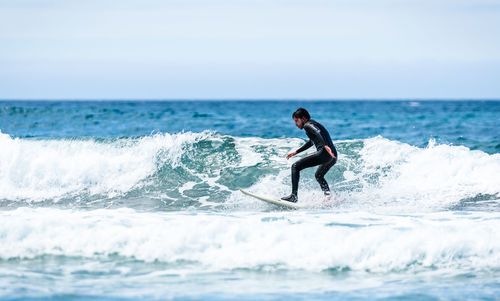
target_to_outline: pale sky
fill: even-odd
[[[430,98],[437,99],[500,98],[500,0],[342,0],[323,1],[315,0],[221,0],[215,1],[187,0],[171,1],[149,0],[135,1],[83,0],[0,0],[0,99],[395,99]]]

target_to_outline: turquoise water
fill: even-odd
[[[103,299],[107,300],[150,299],[337,299],[341,300],[432,299],[497,299],[500,294],[500,211],[500,101],[188,101],[180,102],[114,101],[72,102],[50,101],[0,101],[0,299]],[[339,160],[326,177],[333,191],[333,200],[323,202],[320,189],[314,178],[314,169],[303,170],[299,190],[300,201],[307,208],[295,211],[277,208],[242,195],[238,188],[277,197],[290,193],[290,166],[296,159],[286,160],[284,156],[304,143],[305,134],[294,126],[290,114],[299,106],[307,107],[313,117],[327,127],[339,152]]]
[[[424,148],[432,137],[445,144],[463,145],[473,149],[478,149],[491,154],[500,151],[500,135],[496,129],[499,123],[500,101],[320,101],[169,101],[165,102],[153,101],[123,101],[119,102],[101,101],[66,101],[20,102],[0,101],[0,129],[5,133],[17,137],[63,138],[82,137],[138,137],[147,136],[153,133],[177,133],[183,131],[201,132],[205,130],[211,130],[236,137],[259,137],[263,138],[304,137],[290,122],[292,113],[298,106],[305,106],[313,113],[313,117],[325,124],[334,134],[337,139],[362,139],[380,135],[388,139],[395,140]]]

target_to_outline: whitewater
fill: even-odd
[[[496,131],[484,131],[497,117],[484,118],[472,103],[464,107],[459,103],[417,106],[413,103],[380,104],[375,118],[386,118],[391,131],[351,138],[332,134],[339,156],[338,162],[326,176],[334,194],[331,201],[321,203],[322,193],[314,177],[314,169],[303,170],[299,187],[299,199],[306,209],[284,210],[243,195],[239,188],[278,198],[289,193],[291,161],[285,155],[305,142],[299,131],[282,130],[296,135],[271,135],[257,130],[253,135],[247,134],[247,103],[236,103],[226,110],[234,120],[242,119],[233,130],[209,125],[222,116],[210,111],[211,106],[205,103],[196,108],[196,118],[191,103],[172,113],[172,104],[163,104],[164,115],[173,114],[184,123],[184,129],[170,132],[154,126],[164,117],[145,115],[128,124],[137,128],[149,120],[155,129],[145,128],[133,134],[116,135],[117,125],[107,130],[105,125],[118,115],[126,119],[159,104],[104,103],[95,105],[30,103],[20,104],[3,103],[0,127],[0,299],[152,299],[175,298],[200,299],[331,299],[364,300],[400,298],[407,299],[497,299],[500,292],[500,154],[495,149]],[[397,138],[394,134],[402,121],[389,118],[382,112],[399,105],[411,116],[437,106],[445,107],[433,121],[445,135],[427,135],[425,142],[418,143],[401,129]],[[489,122],[475,127],[485,136],[448,141],[450,118],[450,107],[463,107],[467,122],[478,125],[482,119]],[[87,129],[86,135],[59,135],[58,117],[75,118],[73,133],[83,130],[76,124],[90,114],[101,123]],[[298,104],[273,102],[252,104],[267,112]],[[339,103],[310,102],[311,112],[332,105],[338,107]],[[499,104],[495,103],[484,114],[497,110]],[[35,129],[26,136],[27,127],[36,123]],[[46,114],[56,121],[47,126]],[[101,127],[102,135],[92,134]],[[193,127],[185,126],[191,119]]]

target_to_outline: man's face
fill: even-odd
[[[306,124],[306,119],[304,118],[299,118],[293,117],[295,124],[299,129],[303,129],[305,122]]]

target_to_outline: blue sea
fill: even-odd
[[[0,101],[0,299],[9,300],[153,300],[157,299],[228,300],[500,300],[500,101],[211,101],[44,101]],[[314,149],[287,160],[286,155],[306,142],[306,133],[296,128],[290,115],[299,107],[304,107],[329,130],[340,157],[326,177],[333,192],[332,200],[324,200],[312,168],[302,171],[299,187],[299,202],[304,208],[297,210],[285,210],[241,194],[239,188],[277,198],[291,193],[290,165]]]

